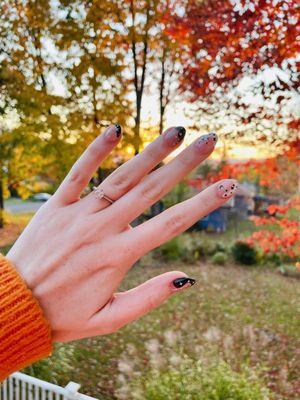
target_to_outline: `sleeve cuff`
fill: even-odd
[[[33,297],[32,293],[27,287],[25,283],[12,264],[4,256],[0,254],[0,382],[13,372],[23,368],[41,359],[51,355],[52,349],[51,329],[50,325],[43,315],[43,312],[37,300]]]

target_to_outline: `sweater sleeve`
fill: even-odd
[[[45,357],[51,355],[52,347],[51,332],[50,325],[43,315],[43,312],[38,302],[33,296],[31,291],[27,288],[25,283],[10,261],[0,254],[0,382],[13,372],[23,368]]]

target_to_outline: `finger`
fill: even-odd
[[[110,303],[92,317],[89,324],[89,333],[94,335],[113,332],[132,321],[137,319],[146,314],[163,303],[169,297],[173,294],[194,285],[196,281],[180,271],[171,271],[155,277],[136,287],[126,292],[120,293],[116,293]]]
[[[114,201],[118,199],[134,187],[137,183],[169,154],[182,143],[186,132],[183,127],[173,127],[168,129],[150,144],[140,153],[113,172],[100,186],[106,196],[107,196]],[[109,202],[104,200],[99,201],[91,192],[84,200],[87,204],[85,207],[94,212],[101,210],[109,206]]]
[[[211,133],[199,138],[183,151],[175,158],[164,166],[152,172],[133,189],[115,203],[110,211],[114,212],[118,217],[116,222],[121,229],[136,218],[146,209],[156,202],[167,193],[191,171],[209,156],[213,151],[217,142],[217,134]]]
[[[101,162],[108,156],[111,151],[119,142],[121,135],[121,127],[118,125],[111,125],[106,129],[104,133],[97,137],[87,148],[73,166],[68,174],[59,187],[55,195],[55,200],[63,204],[69,204],[79,200],[82,192],[88,184],[96,170],[97,170]]]
[[[237,181],[233,179],[228,179],[215,183],[194,197],[172,207],[148,221],[134,228],[130,231],[122,233],[125,245],[128,251],[134,254],[137,260],[147,252],[155,248],[174,237],[183,232],[203,217],[219,207],[227,201],[235,194],[237,187]]]

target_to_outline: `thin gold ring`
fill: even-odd
[[[95,197],[100,200],[100,199],[104,199],[108,201],[111,205],[112,204],[115,202],[107,196],[104,192],[102,188],[94,186],[93,188],[94,194],[95,192]]]

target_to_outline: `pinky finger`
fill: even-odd
[[[146,222],[132,229],[123,233],[125,242],[127,246],[138,259],[147,252],[157,247],[183,232],[203,217],[221,206],[233,196],[238,188],[236,179],[227,179],[219,182],[212,185],[197,195],[187,200],[172,207]]]

